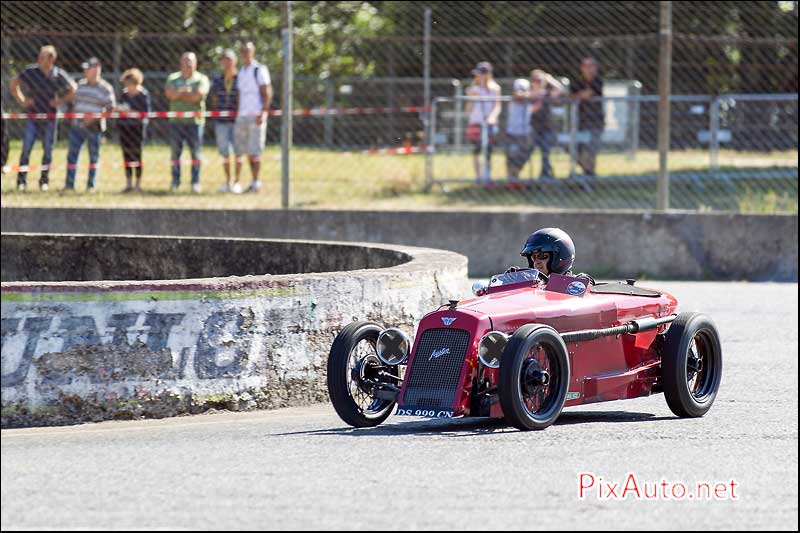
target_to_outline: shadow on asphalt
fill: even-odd
[[[392,423],[388,423],[372,428],[358,428],[346,427],[272,434],[272,436],[311,435],[339,435],[356,437],[398,435],[433,435],[453,437],[477,436],[519,431],[501,419],[483,418],[468,418],[448,420],[433,420],[398,422],[396,417]],[[592,411],[590,412],[572,412],[562,413],[556,422],[555,426],[591,423],[653,422],[667,420],[678,420],[673,416],[658,417],[650,413],[643,413],[623,411]]]

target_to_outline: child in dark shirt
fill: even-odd
[[[142,147],[147,119],[135,118],[119,119],[118,124],[121,144],[125,164],[126,186],[123,192],[141,191],[142,164]],[[142,85],[143,75],[139,69],[133,68],[124,72],[121,78],[125,88],[120,101],[119,111],[128,112],[151,112],[151,106],[150,95]],[[135,186],[131,183],[134,171],[136,176]]]

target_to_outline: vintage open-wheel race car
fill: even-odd
[[[358,428],[379,425],[397,408],[396,414],[433,418],[449,418],[461,416],[505,418],[508,423],[522,430],[544,429],[555,422],[564,407],[664,393],[669,408],[679,417],[701,417],[713,404],[721,381],[722,355],[718,332],[710,317],[697,312],[676,314],[677,300],[670,294],[637,286],[634,280],[593,284],[589,278],[555,274],[548,277],[533,269],[522,269],[492,276],[489,283],[477,282],[473,288],[476,298],[448,303],[421,319],[413,344],[403,331],[367,322],[350,323],[336,337],[329,355],[327,381],[333,407],[344,422]]]

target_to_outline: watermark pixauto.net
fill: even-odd
[[[699,481],[692,483],[676,482],[663,479],[656,481],[640,479],[635,473],[628,473],[623,479],[608,479],[590,472],[579,472],[578,477],[578,495],[580,499],[595,498],[599,500],[636,500],[669,501],[694,500],[738,500],[740,485],[733,479],[725,481]]]

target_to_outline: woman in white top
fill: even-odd
[[[496,139],[498,119],[502,108],[500,99],[501,89],[492,76],[492,65],[488,62],[481,62],[472,70],[473,82],[467,90],[467,96],[481,98],[482,100],[474,101],[468,100],[466,104],[466,111],[469,117],[466,131],[468,140],[474,142],[473,158],[476,177],[479,181],[490,181],[490,163],[492,150]],[[483,133],[484,128],[486,132],[486,158],[484,172],[481,172],[480,155],[483,151],[484,138]]]

